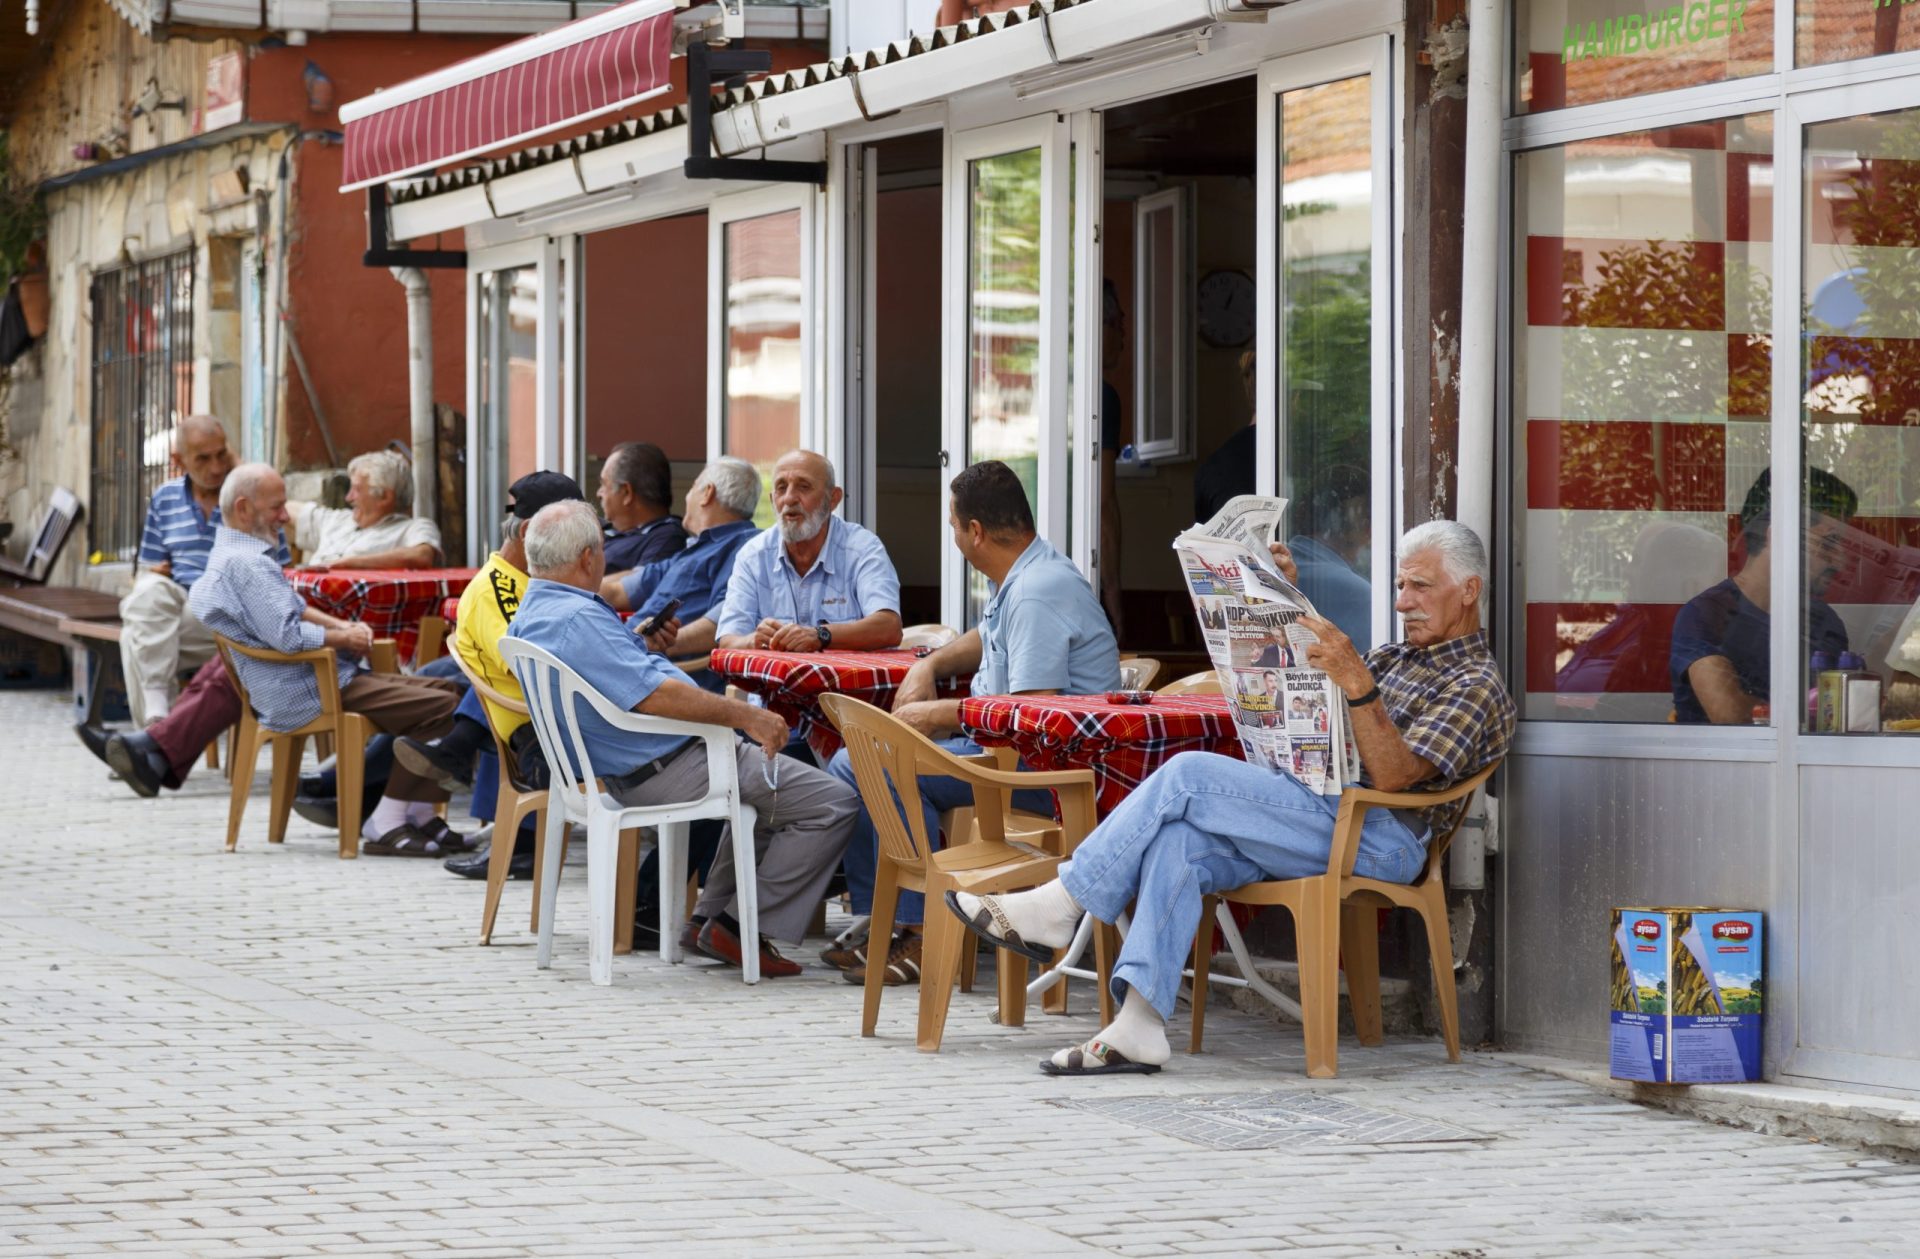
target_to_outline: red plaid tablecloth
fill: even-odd
[[[456,600],[479,570],[466,568],[386,570],[292,570],[288,574],[296,589],[312,607],[335,616],[368,624],[377,636],[396,639],[400,659],[411,660],[422,616],[441,611],[448,599]]]
[[[447,597],[441,604],[438,613],[447,623],[450,627],[458,621],[458,609],[461,598],[460,594]]]
[[[843,694],[886,709],[916,657],[912,651],[832,651],[797,653],[718,648],[711,654],[710,667],[727,682],[764,697],[769,707],[803,736],[823,762],[841,747],[841,740],[818,706],[818,698],[825,694]],[[937,693],[944,698],[964,696],[971,677],[940,680]]]
[[[1148,705],[1122,705],[1098,696],[984,696],[964,699],[959,710],[963,730],[981,746],[1011,746],[1029,768],[1046,771],[1089,767],[1095,774],[1098,812],[1104,817],[1169,757],[1193,749],[1240,756],[1241,750],[1227,699],[1218,695],[1158,696]]]

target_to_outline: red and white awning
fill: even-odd
[[[645,100],[668,90],[675,0],[631,0],[619,7],[515,42],[341,107],[345,136],[343,192],[419,173]]]

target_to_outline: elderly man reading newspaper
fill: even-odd
[[[971,930],[994,944],[1042,960],[1070,941],[1082,912],[1111,923],[1137,901],[1112,979],[1120,1006],[1116,1020],[1085,1043],[1059,1051],[1040,1065],[1050,1075],[1158,1071],[1171,1055],[1165,1032],[1205,895],[1262,880],[1305,877],[1325,871],[1340,797],[1315,791],[1290,774],[1220,755],[1195,752],[1178,756],[1157,772],[1089,835],[1056,880],[1031,891],[999,896],[948,895],[947,905]],[[1333,624],[1311,615],[1299,621],[1318,641],[1305,647],[1306,663],[1325,672],[1345,695],[1365,783],[1392,791],[1457,784],[1505,755],[1516,711],[1488,649],[1479,609],[1488,567],[1483,543],[1464,525],[1442,521],[1415,527],[1401,540],[1396,603],[1408,637],[1362,656]],[[1362,830],[1356,874],[1407,883],[1421,871],[1431,833],[1453,820],[1449,809],[1372,812]],[[1290,582],[1296,574],[1286,546],[1272,543],[1273,558]]]

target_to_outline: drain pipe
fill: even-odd
[[[418,267],[392,267],[390,272],[405,287],[407,304],[410,400],[410,424],[414,490],[413,513],[416,517],[436,517],[437,498],[437,460],[432,367],[431,296],[426,273]]]
[[[1494,521],[1495,407],[1497,395],[1497,287],[1491,280],[1501,272],[1499,253],[1504,25],[1502,0],[1470,0],[1464,169],[1458,442],[1454,457],[1456,484],[1454,519],[1471,526],[1491,551],[1495,550]]]

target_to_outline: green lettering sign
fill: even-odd
[[[1650,54],[1711,40],[1723,40],[1745,32],[1744,14],[1751,0],[1692,0],[1642,13],[1633,13],[1564,26],[1560,51],[1562,64],[1583,60]],[[1868,0],[1875,7],[1920,2],[1916,0]]]

